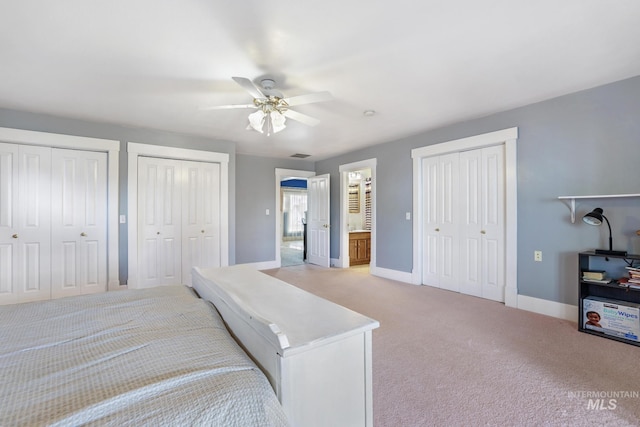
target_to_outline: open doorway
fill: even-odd
[[[315,176],[315,172],[310,171],[286,169],[276,168],[275,173],[276,180],[275,193],[275,197],[276,215],[274,215],[275,223],[275,268],[287,265],[296,265],[304,263],[304,228],[302,228],[301,238],[297,239],[295,235],[299,220],[301,226],[301,220],[297,215],[299,214],[288,215],[287,220],[291,225],[286,225],[287,231],[285,231],[284,203],[284,199],[281,182],[286,181],[297,180],[304,181],[305,191],[306,193],[306,179]],[[283,239],[285,234],[291,234],[293,231],[292,239],[288,240]],[[294,200],[293,204],[301,202]],[[300,208],[293,209],[297,212]]]
[[[307,180],[302,178],[291,178],[280,181],[280,206],[282,226],[280,239],[281,243],[280,247],[281,267],[291,266],[303,264],[306,259],[306,225],[307,203]]]
[[[340,235],[341,247],[340,261],[343,268],[354,267],[367,269],[371,272],[376,266],[375,194],[376,182],[376,158],[340,166],[341,187],[341,231]]]

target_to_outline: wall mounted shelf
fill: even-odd
[[[576,199],[593,199],[616,198],[640,197],[640,194],[619,194],[615,195],[596,195],[574,196],[559,196],[558,199],[563,200],[569,200],[570,205],[569,206],[571,213],[571,222],[575,224],[575,203]]]

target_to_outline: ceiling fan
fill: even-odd
[[[250,108],[258,110],[248,116],[249,121],[248,130],[252,129],[264,134],[265,130],[268,135],[279,132],[286,127],[285,120],[289,118],[313,127],[319,123],[317,119],[290,109],[291,106],[327,101],[334,98],[329,92],[320,92],[286,98],[275,89],[277,83],[272,79],[267,78],[260,80],[260,88],[249,79],[242,77],[232,77],[232,79],[242,87],[254,98],[252,104],[236,104],[220,106],[206,107],[202,110]]]

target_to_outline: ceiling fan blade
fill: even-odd
[[[228,109],[236,109],[253,108],[257,108],[257,106],[253,104],[233,104],[231,105],[215,106],[207,107],[203,107],[199,109],[202,110],[209,110]]]
[[[250,80],[246,78],[240,77],[232,77],[232,79],[245,89],[249,94],[255,98],[267,98],[258,87]]]
[[[288,109],[281,114],[289,118],[310,126],[315,126],[321,122],[319,120],[304,114]]]
[[[328,101],[334,99],[330,92],[326,91],[325,92],[321,92],[302,95],[292,97],[288,98],[284,98],[284,101],[290,106],[312,103]]]

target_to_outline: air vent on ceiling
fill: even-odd
[[[308,154],[297,153],[292,155],[289,157],[298,158],[306,158],[311,156]]]

